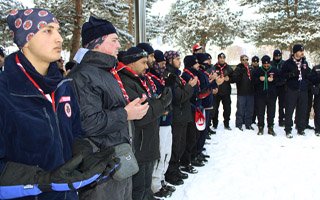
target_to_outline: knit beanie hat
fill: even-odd
[[[192,48],[193,52],[194,52],[198,50],[202,49],[202,45],[201,47],[199,43],[196,43]]]
[[[273,56],[273,57],[280,56],[282,56],[282,54],[280,50],[276,49],[275,51],[274,49]]]
[[[154,55],[156,62],[157,62],[160,63],[158,62],[166,61],[166,60],[162,51],[158,50],[156,50],[154,51]]]
[[[186,68],[190,68],[191,67],[197,63],[198,63],[197,57],[194,55],[189,55],[185,57],[184,60],[184,65]]]
[[[257,56],[253,56],[251,60],[253,62],[259,62],[259,57]]]
[[[198,53],[197,55],[196,53],[196,58],[197,58],[199,63],[202,64],[205,62],[203,61],[210,60],[209,56],[207,55],[209,54],[202,53]]]
[[[140,48],[141,49],[142,49],[148,53],[149,56],[151,54],[154,53],[154,49],[153,48],[150,44],[146,43],[139,43],[136,47]]]
[[[271,60],[271,58],[267,55],[265,55],[261,58],[262,64],[270,64]]]
[[[128,64],[133,63],[141,59],[141,58],[148,57],[148,53],[142,49],[137,47],[132,47],[127,50],[125,55],[121,57],[122,62],[127,65]]]
[[[84,23],[82,27],[81,35],[82,37],[82,45],[83,47],[92,41],[100,38],[106,35],[112,34],[113,33],[117,33],[115,28],[112,23],[106,20],[97,18],[93,16],[90,16],[89,21]]]
[[[56,19],[53,14],[46,10],[42,9],[33,8],[33,9],[18,10],[16,9],[11,11],[7,18],[7,23],[11,31],[13,32],[14,42],[20,49],[43,27],[50,23],[54,22],[55,23],[59,23]]]
[[[299,51],[304,51],[304,49],[303,45],[299,44],[295,44],[293,47],[292,52],[293,50],[293,54],[297,53]]]

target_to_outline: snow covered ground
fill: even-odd
[[[172,200],[320,200],[320,137],[316,137],[313,130],[306,130],[306,136],[297,136],[295,128],[292,132],[294,137],[291,139],[286,139],[284,129],[278,126],[276,113],[275,127],[276,137],[266,134],[268,128],[265,128],[265,134],[261,136],[257,136],[257,126],[253,125],[255,131],[246,131],[242,132],[235,128],[236,95],[232,95],[232,111],[230,125],[233,131],[225,131],[223,125],[222,108],[221,106],[219,115],[220,123],[217,130],[217,134],[212,136],[212,140],[207,140],[208,144],[205,147],[207,152],[211,157],[205,166],[197,168],[199,172],[195,175],[189,175],[189,177],[182,186],[176,186],[177,189],[169,199]],[[310,125],[313,125],[313,120],[310,120]]]

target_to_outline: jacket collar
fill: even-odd
[[[113,56],[103,53],[95,51],[88,51],[83,57],[80,64],[87,63],[89,67],[95,67],[104,68],[110,70],[111,68],[115,68],[117,65],[117,59]]]

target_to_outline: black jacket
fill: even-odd
[[[159,120],[161,116],[167,109],[162,105],[161,100],[153,97],[147,99],[150,107],[149,108],[146,115],[142,119],[138,120],[134,120],[135,131],[133,137],[133,145],[135,153],[136,159],[140,163],[153,161],[160,158],[159,143]],[[123,69],[118,72],[121,79],[123,83],[130,100],[131,101],[139,97],[140,99],[147,92],[141,83],[138,77],[136,77],[125,69]],[[150,85],[148,85],[151,91],[152,90]]]
[[[310,81],[308,80],[310,75],[311,70],[308,65],[308,64],[304,58],[302,58],[301,70],[302,80],[299,81],[299,77],[300,71],[299,73],[298,67],[293,58],[292,56],[291,58],[290,58],[284,62],[281,72],[282,78],[286,80],[286,83],[287,87],[293,90],[298,90],[307,91],[309,88]]]
[[[223,74],[220,72],[222,71],[224,76],[229,76],[229,81],[225,81],[220,85],[218,87],[218,91],[217,95],[221,96],[226,95],[230,95],[231,93],[231,84],[233,74],[233,70],[230,65],[226,64],[226,63],[223,65],[222,66],[217,63],[216,63],[213,68],[214,72],[215,72],[219,75]]]
[[[254,84],[252,78],[253,80],[253,68],[249,66],[250,73],[251,79],[249,79],[249,77],[247,73],[247,71],[244,65],[240,63],[241,64],[238,64],[234,72],[233,71],[233,75],[232,79],[234,83],[235,81],[237,88],[237,95],[243,96],[244,95],[253,95],[254,93]]]
[[[274,60],[271,62],[271,66],[276,69],[277,69],[279,73],[281,72],[284,62],[283,60],[279,60],[279,61]],[[284,86],[286,81],[282,76],[279,76],[277,82],[276,86],[279,87]]]
[[[277,69],[273,67],[271,67],[271,65],[269,70],[266,70],[262,67],[257,68],[254,73],[253,78],[254,81],[255,95],[260,96],[276,96],[277,94],[277,90],[276,85],[277,87],[277,82],[279,79],[279,73]],[[261,76],[265,76],[266,75],[268,77],[273,76],[273,81],[269,82],[270,81],[261,81],[260,78]]]
[[[166,69],[167,71],[176,75],[175,83],[173,87],[172,86],[173,97],[172,101],[173,109],[173,123],[187,123],[192,121],[192,117],[190,99],[192,97],[194,89],[187,83],[183,84],[180,78],[179,77],[181,73],[180,70],[176,69],[172,66],[167,64]]]
[[[90,138],[98,147],[103,148],[123,143],[129,143],[127,113],[124,108],[127,105],[117,81],[109,71],[112,67],[116,66],[116,58],[112,56],[98,52],[92,51],[88,51],[84,56],[81,63],[73,68],[69,75],[74,81],[74,87],[77,94],[81,112],[81,118],[82,124],[86,137]]]

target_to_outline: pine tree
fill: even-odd
[[[241,12],[231,12],[229,8],[226,5],[226,1],[220,0],[215,1],[207,0],[196,1],[188,0],[178,0],[173,5],[168,15],[165,19],[165,41],[176,44],[182,48],[181,50],[185,52],[189,52],[192,45],[198,42],[204,47],[208,44],[219,46],[220,48],[224,48],[232,44],[234,39],[238,32],[238,28],[240,25],[240,21],[238,18],[241,14]]]
[[[297,0],[241,0],[241,6],[251,5],[249,6],[259,7],[259,13],[263,15],[263,19],[259,22],[255,22],[255,24],[251,26],[253,28],[250,35],[246,35],[250,40],[255,42],[259,46],[266,44],[275,46],[282,49],[286,49],[290,50],[295,43],[301,43],[305,45],[307,50],[311,52],[315,52],[320,50],[320,37],[319,33],[320,29],[319,25],[320,21],[320,15],[319,11],[320,3],[319,1]]]

